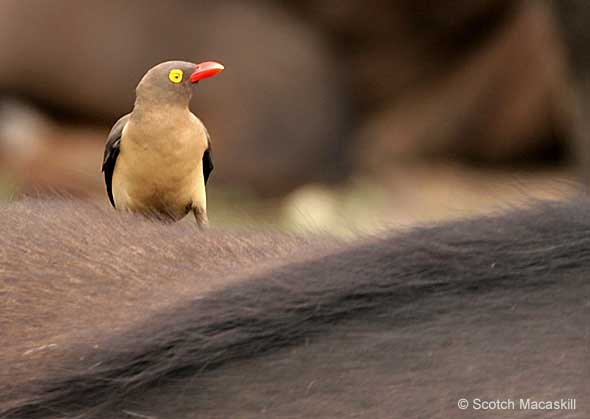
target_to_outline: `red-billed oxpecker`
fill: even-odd
[[[120,118],[111,129],[107,139],[102,167],[104,174],[107,192],[111,203],[116,209],[141,213],[149,216],[176,221],[184,217],[189,211],[193,212],[198,224],[203,225],[207,223],[205,185],[213,169],[210,137],[204,125],[188,108],[193,88],[200,80],[216,75],[225,68],[219,63],[210,61],[199,64],[180,61],[168,61],[151,68],[140,81],[136,89],[136,99],[132,112]]]

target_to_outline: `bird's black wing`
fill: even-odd
[[[127,114],[119,119],[112,128],[107,138],[102,166],[102,172],[104,172],[104,177],[108,196],[113,208],[115,204],[112,192],[112,179],[117,159],[120,149],[120,144],[122,132],[129,119],[130,114]]]
[[[214,168],[212,157],[212,153],[211,142],[210,136],[207,130],[205,128],[205,132],[207,136],[207,148],[204,153],[202,162],[203,164],[203,172],[205,184],[206,184],[209,177]]]

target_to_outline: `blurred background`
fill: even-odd
[[[538,198],[561,198],[574,193],[590,178],[590,139],[585,115],[590,57],[590,8],[585,0],[299,0],[295,1],[113,0],[0,0],[0,200],[16,199],[22,195],[62,195],[108,203],[100,170],[106,134],[118,117],[132,109],[135,86],[147,69],[163,60],[178,59],[196,62],[218,59],[227,69],[218,77],[199,84],[191,107],[211,132],[216,168],[208,185],[210,219],[214,226],[268,224],[294,230],[307,229],[347,233],[463,216],[531,202]]]

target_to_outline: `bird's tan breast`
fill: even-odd
[[[163,212],[180,219],[194,206],[199,206],[205,211],[206,201],[202,162],[203,154],[207,147],[207,135],[203,124],[190,113],[186,116],[169,117],[165,120],[161,120],[156,117],[148,120],[144,118],[140,123],[131,119],[123,131],[121,139],[120,152],[113,175],[113,194],[116,208],[142,212]]]

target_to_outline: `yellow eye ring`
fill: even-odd
[[[168,77],[171,82],[174,83],[178,84],[178,83],[182,82],[183,76],[183,71],[179,69],[174,69],[170,71]]]

